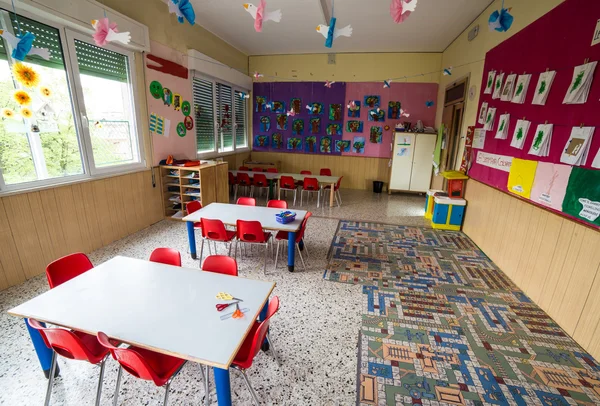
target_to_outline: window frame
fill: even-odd
[[[235,106],[235,98],[236,92],[241,93],[250,94],[250,91],[232,83],[224,80],[218,79],[194,70],[192,73],[191,83],[193,92],[194,80],[195,78],[212,83],[213,113],[214,121],[213,125],[214,147],[212,151],[201,152],[196,148],[196,157],[199,159],[206,159],[237,154],[237,153],[250,151],[250,143],[248,138],[249,114],[249,99],[244,99],[244,103],[246,104],[245,130],[246,145],[238,148],[237,143],[236,130],[237,130]],[[231,87],[231,100],[232,142],[233,150],[224,151],[222,138],[219,133],[218,128],[218,123],[219,107],[217,104],[217,83]]]
[[[79,151],[83,173],[66,176],[23,182],[9,185],[4,183],[3,171],[0,167],[0,196],[60,186],[100,178],[139,171],[147,168],[144,146],[144,136],[140,126],[141,120],[140,111],[135,108],[136,101],[139,97],[136,73],[136,61],[135,52],[125,48],[108,44],[105,48],[123,55],[127,56],[129,65],[128,78],[131,88],[131,96],[133,128],[132,132],[135,136],[134,144],[137,149],[139,162],[110,166],[103,168],[96,168],[93,162],[93,151],[89,129],[84,125],[84,121],[87,117],[81,82],[79,78],[79,68],[75,51],[75,39],[95,45],[92,35],[81,33],[59,22],[50,20],[41,15],[24,10],[17,6],[16,14],[56,29],[59,33],[60,43],[62,50],[67,86],[69,93],[73,119],[79,147]],[[5,29],[14,34],[10,18],[12,12],[0,6],[0,28]],[[6,46],[7,54],[7,60],[10,68],[15,62],[9,52],[10,48]],[[31,137],[30,131],[26,133],[28,141]],[[30,147],[32,156],[37,152]]]

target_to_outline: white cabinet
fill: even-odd
[[[393,151],[388,192],[397,191],[403,191],[426,192],[430,186],[432,174],[432,156],[434,151],[436,140],[436,134],[414,133],[395,133],[393,141]]]

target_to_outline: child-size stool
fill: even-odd
[[[466,200],[460,198],[440,197],[434,197],[434,202],[435,202],[432,220],[432,227],[435,229],[451,230],[458,231],[461,229],[466,204]]]
[[[434,207],[434,197],[437,196],[447,196],[447,193],[441,190],[430,189],[432,190],[428,190],[426,194],[425,211],[424,217],[427,219],[431,220],[433,215]]]
[[[464,198],[465,186],[465,181],[470,178],[463,173],[458,171],[446,171],[441,174],[448,182],[447,188],[448,196],[454,198]]]

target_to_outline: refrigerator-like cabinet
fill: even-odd
[[[408,133],[396,132],[393,138],[392,155],[388,192],[399,191],[425,192],[429,189],[431,181],[433,165],[432,164],[437,134],[415,133]]]

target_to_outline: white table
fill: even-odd
[[[231,405],[228,369],[255,320],[268,305],[268,299],[276,283],[217,274],[118,256],[71,280],[34,298],[8,311],[12,315],[54,324],[95,335],[100,331],[120,341],[161,353],[212,366],[214,370],[219,405]],[[242,307],[250,309],[242,319],[230,319],[222,321],[220,317],[229,311],[217,312],[215,305],[224,301],[216,299],[218,292],[226,292],[243,299]]]
[[[303,174],[289,173],[279,173],[263,172],[247,171],[229,170],[235,177],[239,173],[247,173],[251,179],[256,173],[264,174],[269,181],[275,180],[279,181],[282,176],[288,176],[292,177],[296,181],[303,181],[307,177],[316,178],[320,185],[331,185],[330,203],[330,207],[334,207],[334,194],[335,184],[339,181],[340,177],[334,176],[307,175]]]
[[[256,221],[260,221],[263,229],[288,232],[288,270],[292,272],[294,271],[296,233],[300,230],[301,224],[307,212],[303,210],[289,210],[296,213],[296,217],[294,221],[287,224],[283,224],[276,221],[275,215],[284,210],[281,209],[256,206],[246,206],[234,204],[216,203],[212,203],[182,219],[187,222],[188,237],[190,249],[193,258],[196,258],[196,247],[194,227],[194,222],[199,222],[201,218],[221,220],[225,225],[236,226],[237,220]]]

